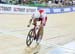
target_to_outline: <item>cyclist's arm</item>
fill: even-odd
[[[32,17],[29,22],[28,26],[29,28],[32,22],[33,18],[33,17]]]
[[[29,22],[28,26],[29,28],[31,24],[34,17],[34,13],[32,16],[32,17]]]
[[[47,20],[47,16],[48,15],[44,14],[43,14],[42,18],[43,16],[43,22],[42,20],[44,27],[46,24]]]
[[[32,19],[30,19],[29,24],[30,25],[31,25]]]

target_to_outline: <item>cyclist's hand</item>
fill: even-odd
[[[27,25],[27,27],[30,27],[30,25]]]

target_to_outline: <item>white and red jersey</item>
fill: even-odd
[[[34,19],[38,18],[39,19],[43,19],[38,21],[42,21],[43,24],[45,24],[47,20],[47,16],[44,10],[40,10],[36,12],[32,15],[33,20]]]
[[[33,12],[32,18],[43,18],[47,17],[46,13],[44,12],[46,11],[40,10],[38,12],[37,10],[34,14]]]

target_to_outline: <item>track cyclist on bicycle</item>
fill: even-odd
[[[42,9],[41,9],[37,11],[32,15],[32,17],[29,22],[28,27],[30,27],[32,20],[33,22],[33,24],[36,31],[36,29],[38,20],[39,22],[40,20],[40,26],[45,26],[47,21],[47,16],[44,10]]]

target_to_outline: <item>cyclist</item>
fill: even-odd
[[[40,26],[45,26],[47,21],[47,16],[44,10],[42,9],[39,10],[34,13],[33,13],[32,17],[29,22],[28,27],[30,27],[32,20],[33,22],[34,28],[36,31],[37,22],[40,21]],[[35,32],[34,31],[34,33],[35,33]]]

